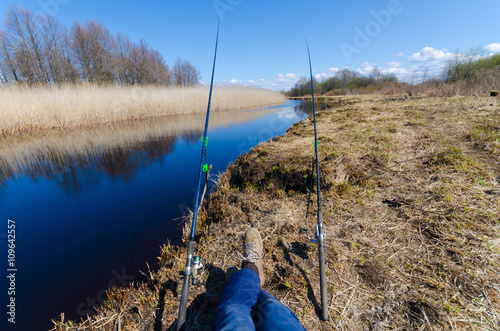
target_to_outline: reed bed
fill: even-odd
[[[127,121],[170,116],[191,115],[206,112],[209,91],[209,87],[171,87],[167,88],[154,86],[111,86],[77,85],[69,86],[13,87],[0,89],[0,116],[2,120],[0,124],[0,135],[9,135],[34,131],[52,129],[71,129]],[[277,92],[252,88],[219,86],[214,88],[212,103],[212,111],[217,112],[234,110],[253,109],[283,103],[286,99],[281,93]]]

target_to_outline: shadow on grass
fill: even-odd
[[[206,292],[199,294],[192,300],[187,309],[186,316],[186,320],[181,330],[211,330],[212,320],[218,305],[219,298],[225,283],[225,272],[220,268],[216,267],[212,264],[208,264],[205,269],[205,272],[208,272],[208,277],[205,283]],[[167,330],[171,331],[176,330],[177,319]],[[160,328],[155,330],[161,330],[161,323]]]
[[[161,287],[159,291],[159,297],[155,315],[154,331],[162,331],[163,324],[162,321],[165,305],[165,297],[167,290],[171,291],[174,297],[178,297],[177,290],[178,282],[171,280],[166,281]]]
[[[298,265],[294,263],[291,257],[290,253],[293,253],[291,249],[286,245],[285,245],[281,239],[278,244],[281,249],[283,249],[285,259],[291,267],[297,268],[303,277],[307,285],[307,290],[308,294],[307,295],[308,299],[313,305],[315,309],[315,312],[319,319],[321,315],[321,308],[315,296],[312,286],[311,282],[305,270]],[[307,255],[299,252],[294,254],[303,259],[307,259]],[[292,243],[292,247],[301,247],[303,244],[296,242]]]

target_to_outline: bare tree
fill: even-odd
[[[169,68],[160,52],[154,49],[151,53],[151,58],[153,78],[152,80],[155,84],[170,85],[171,83],[171,74]],[[198,76],[196,79],[198,83]]]
[[[115,41],[109,30],[100,23],[93,21],[89,21],[83,26],[76,20],[70,31],[71,48],[76,59],[79,65],[79,69],[81,76],[84,81],[100,83],[108,83],[115,80],[113,62],[113,57],[116,47]]]
[[[8,63],[5,58],[2,51],[2,46],[4,42],[5,37],[5,33],[4,32],[0,30],[0,84],[5,86],[9,81],[7,67],[7,63]]]
[[[61,48],[65,61],[64,68],[64,79],[66,82],[75,83],[81,80],[77,71],[74,58],[72,55],[70,35],[67,31],[64,36],[64,42]]]
[[[373,78],[375,82],[379,82],[381,79],[383,75],[381,71],[379,66],[375,66],[372,70],[370,74],[370,77]]]
[[[7,14],[5,25],[8,39],[13,48],[14,54],[18,68],[22,73],[25,80],[29,83],[37,83],[39,82],[48,83],[49,79],[48,74],[43,56],[43,42],[40,31],[40,26],[35,15],[27,9],[15,6],[11,6]]]
[[[464,79],[466,80],[472,77],[474,74],[475,69],[477,69],[478,60],[483,52],[483,47],[479,47],[475,48],[471,48],[467,52],[461,53],[458,49],[449,60],[445,69],[444,74],[446,80],[452,81],[456,81]]]
[[[117,44],[116,65],[118,78],[120,83],[131,84],[157,84],[170,85],[170,73],[164,60],[160,53],[149,46],[143,38],[138,44],[132,42],[127,38],[118,33],[116,40]]]
[[[425,67],[424,72],[422,74],[422,79],[421,83],[425,84],[426,83],[430,80],[429,70],[428,67]]]
[[[41,20],[44,43],[44,52],[50,74],[50,81],[56,83],[70,82],[75,83],[77,75],[69,55],[69,50],[68,37],[66,29],[55,17],[48,15]]]
[[[199,83],[199,71],[188,61],[184,59],[177,58],[172,70],[173,77],[175,85],[182,86],[188,86],[195,85]]]
[[[78,73],[83,81],[93,82],[96,78],[92,76],[91,65],[91,56],[88,47],[89,43],[87,33],[85,29],[79,22],[75,21],[70,31],[70,46],[73,56],[77,62]]]
[[[134,63],[136,70],[136,82],[139,84],[145,84],[151,80],[151,74],[149,66],[150,66],[149,57],[149,47],[145,40],[142,37],[135,49]]]
[[[124,84],[135,84],[134,73],[134,66],[132,61],[130,57],[132,49],[134,45],[129,38],[118,33],[116,39],[117,46],[116,51],[116,59],[115,59],[117,71],[117,78],[119,83]]]
[[[2,72],[3,80],[6,84],[11,80],[15,82],[19,81],[18,75],[15,64],[13,50],[5,32],[0,30],[0,64],[2,67]]]
[[[358,76],[355,72],[348,69],[344,69],[340,71],[335,75],[342,81],[342,87],[347,87],[352,80]]]
[[[92,66],[97,82],[103,83],[104,82],[110,82],[114,81],[113,55],[115,51],[116,44],[114,38],[106,27],[100,23],[93,21],[89,21],[86,26],[88,32],[90,52],[91,52]]]

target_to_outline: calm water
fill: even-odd
[[[193,209],[202,133],[191,132],[176,136],[159,137],[129,149],[117,148],[111,153],[82,159],[77,157],[71,162],[41,167],[0,184],[0,252],[4,277],[0,281],[2,296],[0,330],[46,330],[52,327],[50,320],[64,311],[67,318],[75,320],[93,312],[92,306],[101,303],[108,287],[142,280],[139,270],[147,271],[146,260],[153,268],[161,244],[168,239],[175,243],[180,242],[179,219],[187,207]],[[289,101],[274,112],[248,122],[213,128],[209,131],[208,163],[213,165],[212,175],[221,172],[240,155],[260,142],[284,133],[290,125],[306,117],[310,110],[307,104],[297,101]],[[15,220],[16,229],[16,325],[7,322],[8,287],[7,276],[7,219]]]

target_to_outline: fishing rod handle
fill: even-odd
[[[328,321],[328,310],[326,276],[326,266],[324,246],[324,240],[325,238],[323,230],[323,221],[322,212],[320,208],[318,211],[318,219],[317,230],[319,234],[318,237],[318,244],[320,271],[320,280],[321,302],[321,314],[320,319],[324,321]]]
[[[328,309],[326,281],[326,269],[325,262],[324,243],[323,238],[320,236],[318,243],[320,266],[320,279],[321,301],[321,320],[326,321],[328,320]]]
[[[188,244],[187,257],[186,262],[186,266],[184,274],[184,279],[182,289],[180,302],[179,307],[179,312],[176,329],[178,331],[182,328],[186,320],[187,304],[189,293],[189,288],[190,284],[189,284],[191,273],[191,269],[192,261],[194,250],[194,241],[190,240]]]

